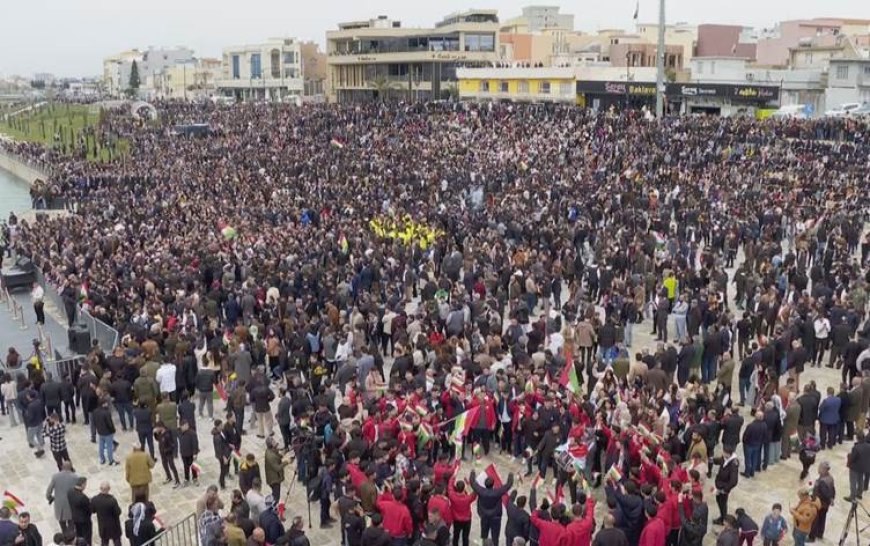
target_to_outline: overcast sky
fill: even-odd
[[[521,7],[536,2],[524,0],[179,0],[0,0],[2,23],[0,30],[0,74],[29,76],[36,72],[50,72],[60,76],[99,75],[102,69],[101,58],[118,51],[136,47],[185,45],[194,49],[197,56],[218,57],[224,46],[258,41],[267,37],[292,36],[324,43],[324,32],[342,21],[365,19],[383,14],[402,21],[404,26],[428,26],[447,13],[472,7],[497,9],[502,20],[518,15]],[[761,28],[770,27],[778,20],[821,16],[832,17],[870,18],[870,0],[731,0],[715,2],[710,0],[668,0],[668,22],[744,24]],[[575,14],[577,30],[592,31],[601,28],[631,28],[636,0],[576,0],[537,3],[559,5],[563,12]],[[640,0],[640,22],[651,22],[657,19],[658,0]]]

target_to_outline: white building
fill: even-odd
[[[855,102],[860,103],[870,103],[870,59],[831,59],[828,78],[828,86],[825,92],[825,104],[827,109],[831,109],[845,103]]]
[[[153,95],[157,93],[164,74],[170,68],[180,64],[190,64],[195,62],[192,49],[180,46],[173,48],[156,48],[150,46],[144,51],[133,49],[105,58],[103,62],[103,83],[107,94],[114,96],[120,96],[128,92],[130,88],[130,77],[134,61],[136,64],[139,77],[139,94],[145,96]]]
[[[222,73],[216,84],[218,92],[226,96],[232,96],[240,100],[283,100],[288,97],[302,96],[303,88],[301,44],[296,38],[270,38],[265,42],[224,48],[222,59]]]

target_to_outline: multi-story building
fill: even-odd
[[[461,99],[478,100],[508,100],[516,102],[547,102],[572,103],[576,102],[575,73],[573,68],[551,68],[460,68],[456,70],[459,83],[459,95]]]
[[[698,40],[698,27],[684,23],[678,23],[665,26],[665,44],[681,46],[683,63],[688,64],[691,60],[694,54],[697,40]],[[659,27],[657,23],[641,23],[636,26],[636,33],[640,38],[649,43],[657,44]]]
[[[728,57],[752,60],[756,59],[757,38],[752,28],[735,25],[709,24],[698,25],[697,34],[697,40],[695,50],[695,55],[701,57]]]
[[[111,96],[120,96],[126,92],[129,88],[129,82],[133,61],[137,61],[137,68],[142,59],[142,53],[137,49],[132,49],[107,57],[103,61],[103,84],[105,93]],[[140,71],[140,86],[142,80]]]
[[[310,41],[301,43],[302,67],[304,86],[302,95],[316,101],[321,100],[325,100],[328,79],[327,58],[326,54],[320,50],[319,44]]]
[[[213,58],[198,59],[194,62],[174,65],[165,70],[157,88],[157,95],[162,97],[190,99],[208,97],[213,95],[216,89],[216,80],[221,77],[221,60]]]
[[[841,19],[818,18],[806,20],[792,20],[779,22],[775,28],[767,32],[767,36],[759,39],[756,59],[759,65],[784,67],[788,65],[790,58],[790,49],[795,48],[806,41],[823,42],[841,35],[852,36],[870,33],[870,20],[862,19]]]
[[[296,38],[271,38],[262,43],[228,47],[223,50],[222,61],[222,73],[216,84],[219,93],[241,100],[283,100],[294,97],[301,97],[303,90],[303,80],[301,44]]]
[[[461,67],[475,67],[490,66],[499,59],[499,28],[497,12],[493,10],[471,10],[449,15],[432,28],[404,28],[399,21],[393,21],[384,16],[369,20],[338,24],[338,30],[326,32],[330,93],[330,100],[341,102],[380,100],[427,100],[448,98],[456,89],[456,70]]]
[[[870,103],[870,59],[854,59],[831,59],[828,80],[828,87],[825,92],[826,104],[829,109],[845,103],[853,102],[864,103]]]
[[[114,96],[120,96],[130,91],[130,78],[133,68],[133,63],[136,63],[139,80],[138,93],[143,96],[154,95],[162,83],[165,72],[176,65],[189,64],[194,64],[195,60],[192,49],[180,46],[173,48],[157,48],[150,46],[145,50],[132,49],[103,59],[103,83],[107,94]]]

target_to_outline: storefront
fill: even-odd
[[[577,99],[578,104],[596,110],[606,109],[613,107],[620,109],[627,108],[638,109],[643,107],[654,108],[655,104],[655,82],[599,81],[577,81],[576,85]]]
[[[666,86],[666,94],[671,112],[678,112],[682,114],[702,114],[727,116],[740,115],[753,115],[757,109],[775,108],[779,106],[780,94],[780,88],[772,86],[723,84],[685,83],[678,84],[673,83]]]
[[[672,114],[705,114],[730,116],[744,113],[751,114],[757,109],[774,108],[779,105],[780,89],[773,86],[689,83],[667,83],[665,90],[666,112]],[[597,81],[577,81],[576,87],[578,104],[594,109],[607,109],[611,107],[636,109],[644,107],[655,109],[655,82]]]

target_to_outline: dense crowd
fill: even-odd
[[[219,106],[164,103],[157,122],[141,125],[119,111],[103,117],[104,130],[130,141],[130,156],[107,163],[88,162],[28,144],[0,143],[5,150],[53,164],[46,188],[63,200],[74,214],[33,224],[16,222],[8,237],[12,252],[30,257],[60,293],[71,325],[80,306],[123,333],[118,348],[94,347],[83,366],[50,378],[37,364],[11,366],[1,389],[11,421],[21,416],[31,445],[41,457],[46,437],[59,470],[48,489],[64,539],[91,539],[90,517],[96,513],[101,541],[121,535],[118,504],[82,499],[87,481],[74,472],[64,436],[80,410],[103,464],[114,465],[114,427],[135,428],[140,444],[123,462],[132,493],[125,535],[138,546],[157,534],[149,491],[156,458],[175,488],[198,484],[198,427],[210,427],[220,474],[197,506],[202,545],[307,544],[299,517],[285,530],[281,493],[293,460],[300,486],[320,507],[320,524],[328,528],[336,515],[345,546],[468,545],[474,504],[483,540],[515,546],[530,540],[544,546],[700,545],[712,524],[721,527],[716,542],[732,546],[760,535],[765,544],[778,544],[788,529],[798,544],[824,536],[826,515],[836,494],[829,466],[821,462],[811,489],[801,488],[789,522],[777,503],[768,515],[729,510],[728,496],[738,482],[796,455],[808,477],[818,451],[851,441],[847,500],[860,499],[870,477],[867,417],[870,400],[870,322],[866,319],[870,235],[865,233],[870,142],[867,124],[851,119],[807,121],[693,117],[651,121],[633,112],[613,113],[554,106],[443,104],[294,107],[267,105]],[[523,461],[531,487],[526,497],[492,467],[479,476],[461,469],[461,459],[488,457],[493,449]],[[812,365],[839,369],[839,388],[822,388],[800,377]],[[208,137],[178,137],[171,128],[187,123],[209,123]],[[267,443],[262,458],[242,448],[246,425]],[[633,331],[651,325],[658,342],[640,348]],[[594,508],[599,487],[608,506],[597,530]],[[225,505],[218,493],[236,473],[239,485]],[[8,515],[0,511],[0,546],[22,541],[3,530]],[[536,498],[549,472],[554,478],[554,497]],[[719,514],[708,518],[709,482]]]

